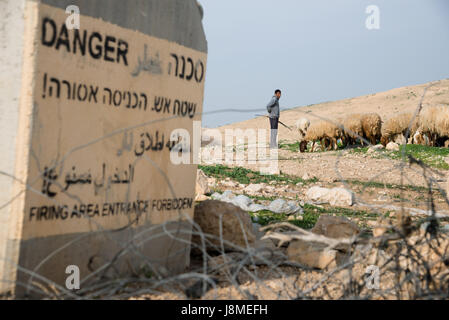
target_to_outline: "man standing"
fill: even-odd
[[[269,114],[270,126],[271,130],[270,147],[272,149],[277,149],[278,147],[277,140],[277,136],[279,117],[280,115],[279,100],[281,96],[281,90],[277,89],[275,92],[275,94],[270,101],[267,106],[267,110]]]

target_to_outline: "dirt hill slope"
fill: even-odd
[[[433,84],[428,90],[424,98],[423,106],[436,105],[444,104],[449,106],[449,79],[445,79],[438,81],[418,85],[399,88],[379,93],[354,98],[308,106],[295,108],[281,112],[280,120],[289,126],[294,127],[296,120],[302,117],[308,118],[311,122],[319,120],[321,117],[327,119],[333,119],[355,113],[360,113],[377,112],[384,120],[398,113],[415,111],[424,92],[425,88]],[[269,123],[267,118],[261,117],[224,126],[218,129],[222,130],[230,128],[250,129],[269,128]],[[279,130],[279,139],[284,140],[291,141],[295,140],[294,133],[280,125]]]

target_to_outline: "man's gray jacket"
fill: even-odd
[[[279,102],[279,98],[278,100],[277,96],[273,96],[267,106],[267,110],[270,118],[279,117],[280,115]]]

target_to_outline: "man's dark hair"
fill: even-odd
[[[278,89],[276,91],[275,89],[275,94],[280,93],[282,92],[280,91],[282,90]]]

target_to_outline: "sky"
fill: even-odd
[[[199,0],[204,9],[203,23],[208,43],[208,57],[204,103],[203,126],[211,128],[252,118],[257,114],[263,113],[276,88],[284,92],[280,102],[281,110],[285,109],[348,98],[385,91],[396,88],[449,78],[449,0],[256,0]],[[366,20],[372,23],[373,11],[366,13],[367,7],[375,4],[379,10],[379,29],[367,29]],[[222,112],[227,109],[236,110]]]

